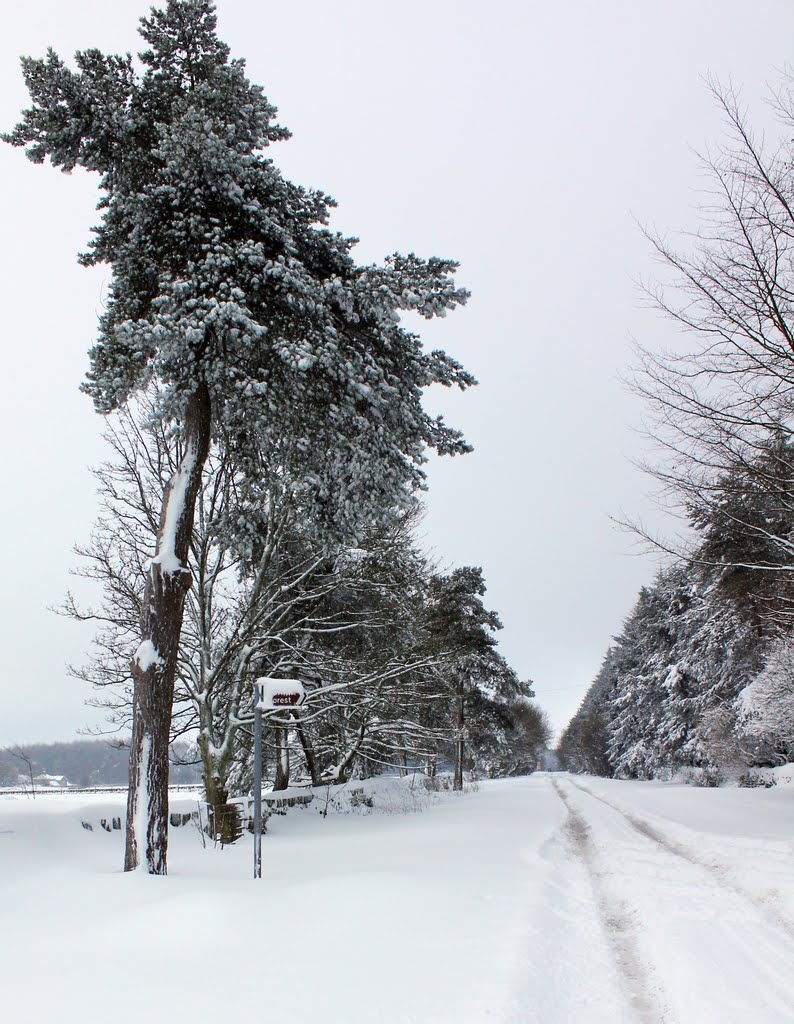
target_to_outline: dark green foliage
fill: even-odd
[[[744,614],[727,596],[719,573],[706,573],[701,565],[678,565],[659,574],[654,585],[643,589],[582,705],[561,737],[559,752],[569,770],[634,778],[667,778],[684,770],[693,770],[706,779],[736,772],[745,756],[737,737],[737,697],[761,669],[770,641],[759,638],[750,604]]]
[[[165,494],[140,612],[141,643],[131,663],[134,691],[126,870],[135,868],[144,852],[151,872],[166,873],[168,746],[196,501],[213,440],[235,467],[235,501],[224,523],[224,543],[243,560],[252,561],[271,511],[270,481],[283,473],[283,500],[311,519],[316,537],[351,542],[371,523],[403,506],[422,483],[427,448],[450,455],[470,450],[460,434],[423,410],[423,390],[433,384],[466,388],[475,381],[442,351],[424,352],[420,338],[400,323],[406,311],[430,320],[464,303],[468,293],[454,286],[454,261],[392,254],[381,265],[359,266],[350,255],[355,241],[328,230],[331,198],[286,182],[265,151],[289,134],[274,121],[276,110],[217,36],[215,10],[210,0],[172,0],[140,23],[146,48],[137,61],[88,49],[76,54],[74,72],[51,50],[43,61],[25,57],[22,66],[32,103],[6,141],[25,148],[32,162],[50,161],[67,172],[78,166],[100,175],[102,217],[83,263],[109,265],[113,278],[84,386],[100,413],[115,411],[153,384],[155,420],[179,430],[186,450]],[[146,836],[136,834],[139,790],[147,803]]]
[[[579,774],[589,774],[607,777],[612,774],[608,753],[609,738],[608,721],[609,708],[616,691],[617,681],[614,649],[610,648],[605,657],[600,670],[576,714],[561,735],[557,749],[563,769]]]
[[[444,315],[468,297],[453,284],[454,261],[393,254],[382,265],[360,266],[350,256],[355,241],[327,229],[331,198],[286,181],[266,153],[271,144],[289,137],[260,87],[247,80],[243,60],[230,60],[228,47],[217,39],[214,6],[207,0],[173,0],[140,24],[147,48],[137,61],[88,50],[76,54],[74,72],[51,50],[45,59],[24,58],[23,69],[33,104],[6,139],[40,163],[46,157],[66,171],[78,165],[101,175],[102,216],[84,263],[108,263],[114,275],[85,387],[102,413],[116,409],[154,378],[160,383],[158,413],[165,419],[181,419],[186,398],[201,384],[209,386],[214,432],[233,453],[245,485],[233,532],[244,547],[256,529],[257,485],[263,460],[288,452],[304,503],[310,498],[327,528],[343,533],[421,483],[425,447],[449,454],[469,450],[459,434],[421,409],[422,390],[433,383],[467,388],[474,380],[442,352],[423,353],[419,338],[400,324],[400,313],[411,309],[426,318]]]

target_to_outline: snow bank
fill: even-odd
[[[743,784],[749,786],[763,786],[769,788],[778,785],[789,785],[794,779],[794,764],[788,764],[770,768],[753,768],[748,770],[743,779]]]
[[[0,896],[4,926],[0,933],[4,1015],[10,1020],[72,1024],[137,1024],[155,1014],[158,1021],[239,1020],[261,1011],[264,992],[269,1017],[304,1024],[320,1020],[327,1024],[542,1024],[634,1024],[638,1021],[608,929],[630,930],[647,921],[642,948],[652,950],[654,928],[681,962],[714,971],[711,942],[723,939],[722,905],[680,898],[684,877],[677,861],[593,798],[573,789],[578,782],[708,862],[710,883],[743,907],[738,890],[758,894],[752,913],[794,914],[794,785],[731,790],[590,779],[563,781],[589,817],[578,838],[550,777],[539,773],[529,779],[486,782],[467,794],[427,791],[421,778],[372,780],[327,788],[327,814],[318,788],[305,809],[271,817],[263,844],[263,878],[252,879],[252,836],[222,851],[192,826],[171,829],[168,878],[122,873],[124,830],[81,826],[124,815],[125,796],[68,794],[45,801],[0,796]],[[757,929],[742,956],[724,961],[719,989],[691,1001],[690,1019],[705,1024],[772,1024],[762,976],[751,973]],[[745,995],[757,990],[758,1012],[740,1019],[729,1000],[737,978]],[[600,871],[616,897],[605,916],[593,885]],[[645,973],[675,990],[674,964],[657,964]],[[178,794],[170,810],[188,814],[196,804],[196,794]],[[30,952],[44,941],[53,952],[44,971]],[[743,917],[729,923],[741,950]],[[226,975],[212,969],[222,949]],[[587,862],[587,827],[596,870]],[[685,863],[695,885],[699,868]]]

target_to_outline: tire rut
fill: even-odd
[[[653,842],[670,854],[680,858],[692,865],[708,872],[724,890],[745,900],[772,925],[784,932],[790,939],[794,940],[794,923],[777,911],[761,898],[756,896],[729,877],[727,869],[699,857],[694,851],[671,838],[644,820],[625,810],[572,779],[567,779],[573,787],[591,798],[600,802],[622,817],[634,830],[645,838]]]
[[[582,862],[590,879],[601,924],[619,974],[625,994],[639,1024],[658,1024],[672,1020],[658,994],[660,986],[651,976],[651,968],[642,962],[636,953],[637,943],[631,913],[626,907],[617,905],[607,892],[598,869],[596,853],[590,837],[590,829],[586,821],[572,805],[564,791],[556,780],[552,780],[552,786],[567,810],[567,818],[564,827],[565,835],[574,851]]]

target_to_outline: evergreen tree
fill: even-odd
[[[598,673],[586,694],[579,709],[562,733],[558,745],[557,752],[565,769],[578,774],[582,773],[609,777],[612,773],[608,755],[609,733],[608,726],[611,705],[616,695],[617,685],[617,674],[615,662],[615,648],[610,646]]]
[[[217,38],[214,8],[210,0],[173,0],[141,21],[140,32],[148,47],[139,60],[87,50],[75,54],[76,72],[51,50],[45,59],[23,58],[22,67],[33,104],[6,139],[40,164],[47,157],[66,172],[77,166],[100,174],[102,218],[83,263],[108,263],[114,276],[85,388],[103,414],[122,406],[153,379],[161,386],[158,417],[178,425],[184,455],[166,490],[141,610],[141,642],[130,666],[135,684],[125,867],[132,870],[144,857],[150,873],[166,872],[168,751],[173,693],[185,597],[192,578],[188,564],[195,503],[212,436],[232,448],[242,477],[241,506],[229,527],[230,542],[244,551],[255,543],[262,509],[258,487],[261,466],[274,446],[287,444],[302,472],[297,485],[329,532],[353,536],[362,522],[421,484],[425,447],[449,454],[468,450],[459,434],[421,408],[422,389],[433,383],[466,387],[474,381],[442,352],[423,353],[419,338],[400,324],[400,312],[410,309],[427,318],[443,315],[467,298],[451,279],[456,265],[447,260],[394,255],[381,266],[358,266],[350,255],[355,241],[328,230],[330,197],[289,184],[265,154],[269,144],[289,137],[260,87],[248,82],[243,61],[230,59],[228,47]]]
[[[713,782],[743,766],[744,751],[737,732],[736,696],[759,672],[768,642],[758,636],[753,612],[736,605],[728,596],[719,572],[699,565],[679,563],[660,573],[652,587],[645,587],[578,712],[561,738],[560,753],[570,769],[635,778],[669,778],[685,769],[702,781]]]
[[[441,734],[452,734],[453,788],[462,791],[464,766],[469,759],[466,749],[476,734],[479,719],[480,733],[489,736],[511,728],[516,720],[507,712],[510,701],[533,696],[529,684],[521,681],[497,651],[495,634],[502,626],[497,614],[485,607],[483,600],[486,588],[481,569],[467,566],[433,578],[428,589],[427,617],[432,639],[440,654],[437,674],[440,685],[449,695],[446,728],[442,720],[436,724]]]
[[[780,640],[769,649],[764,667],[757,675],[738,695],[735,708],[738,719],[740,736],[750,747],[750,760],[757,765],[774,765],[794,761],[794,651],[789,640]]]

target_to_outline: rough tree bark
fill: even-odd
[[[288,740],[288,730],[285,726],[275,726],[276,763],[275,777],[273,787],[274,792],[289,788],[290,778],[289,751]]]
[[[463,682],[459,679],[456,686],[456,723],[453,791],[463,791],[464,737],[465,720],[464,709],[464,697]]]
[[[318,768],[313,746],[310,738],[307,734],[302,723],[297,715],[293,713],[293,717],[296,721],[296,730],[302,747],[307,768],[309,772],[313,786],[318,786],[322,785],[322,779],[321,774]]]
[[[179,467],[171,479],[164,495],[155,553],[147,578],[141,613],[141,643],[131,663],[133,683],[133,731],[130,755],[130,776],[127,807],[125,871],[135,870],[144,856],[149,874],[167,874],[169,744],[175,676],[185,597],[193,579],[187,565],[196,501],[204,465],[209,451],[211,420],[211,401],[207,385],[203,382],[189,398],[186,405],[184,430],[185,452]]]
[[[222,847],[231,845],[239,839],[242,832],[242,824],[239,812],[235,805],[228,802],[229,793],[224,782],[219,775],[205,772],[203,776],[210,828],[213,839],[220,842]]]

